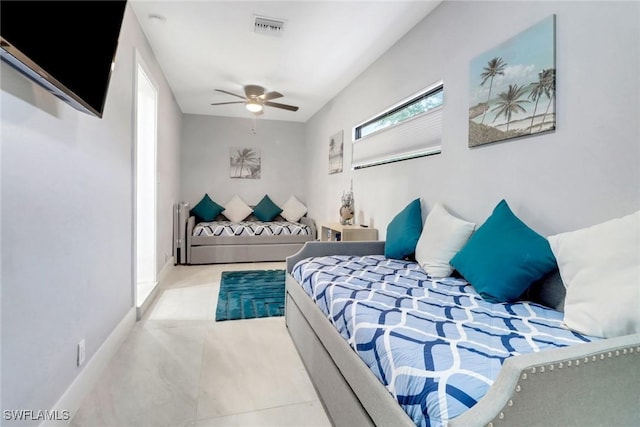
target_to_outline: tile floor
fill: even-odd
[[[214,321],[221,271],[284,268],[284,263],[252,263],[202,266],[177,266],[172,269],[156,300],[142,319],[135,326],[71,422],[71,426],[130,427],[289,426],[331,426],[286,329],[283,317],[218,322]]]

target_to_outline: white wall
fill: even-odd
[[[136,41],[136,46],[145,46],[141,51],[145,59],[145,63],[151,68],[155,81],[159,85],[158,102],[157,160],[157,172],[158,176],[156,194],[157,218],[156,222],[157,230],[156,242],[157,274],[164,268],[172,255],[173,247],[173,204],[180,201],[180,152],[182,120],[183,116],[171,90],[146,41],[142,39],[142,33],[138,32],[140,39]]]
[[[277,204],[282,204],[293,194],[305,203],[306,197],[303,182],[304,172],[307,161],[305,154],[304,135],[304,123],[257,119],[255,135],[251,130],[254,124],[252,119],[248,119],[191,115],[183,115],[181,166],[181,198],[194,206],[207,193],[216,202],[224,206],[236,193],[248,204],[257,204],[266,193]],[[250,148],[259,149],[261,153],[261,179],[230,179],[230,147]]]
[[[1,65],[1,102],[2,268],[2,409],[23,409],[44,410],[52,408],[83,368],[76,367],[76,345],[82,338],[86,339],[87,364],[99,347],[133,306],[132,257],[133,226],[132,185],[134,47],[139,49],[154,72],[155,81],[161,82],[160,93],[159,166],[162,176],[159,193],[159,226],[162,230],[159,241],[159,253],[171,252],[171,202],[178,200],[178,152],[180,121],[179,111],[129,6],[126,12],[103,118],[99,119],[77,111],[53,96],[5,64]],[[22,421],[21,426],[39,424]]]
[[[310,198],[310,215],[320,220],[335,220],[342,192],[353,177],[357,218],[366,223],[374,222],[384,239],[387,224],[399,210],[416,197],[423,199],[423,215],[439,200],[461,217],[482,223],[500,199],[504,198],[524,221],[544,235],[586,226],[640,209],[640,54],[640,2],[474,2],[448,1],[443,3],[328,104],[307,123],[306,136],[309,152],[307,192]],[[469,81],[469,62],[473,58],[552,14],[557,14],[557,128],[555,132],[471,149],[467,148]],[[376,167],[334,175],[327,175],[328,137],[340,129],[345,129],[345,165],[350,165],[351,157],[348,136],[354,125],[410,94],[442,78],[445,85],[442,154]]]

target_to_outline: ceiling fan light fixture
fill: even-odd
[[[263,107],[262,105],[255,100],[250,100],[246,102],[246,106],[247,110],[253,113],[257,113],[262,111]]]
[[[246,109],[254,114],[261,114],[264,107],[272,107],[296,112],[299,108],[296,106],[273,102],[271,100],[283,97],[283,95],[276,91],[272,91],[266,92],[264,87],[257,85],[245,85],[244,88],[245,95],[243,96],[235,93],[220,89],[214,89],[217,91],[242,99],[242,101],[220,102],[212,103],[211,105],[244,104]]]

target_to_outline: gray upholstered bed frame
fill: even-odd
[[[449,423],[450,427],[487,425],[498,426],[640,426],[640,334],[636,334],[563,348],[509,358],[504,364],[498,378],[483,399],[475,406]],[[286,300],[286,325],[328,414],[335,426],[415,426],[390,394],[329,322],[325,316],[290,274],[295,264],[306,257],[329,255],[370,255],[383,253],[385,242],[309,242],[296,254],[287,258]]]
[[[220,237],[206,236],[193,236],[193,230],[196,224],[195,217],[189,215],[190,207],[188,203],[182,202],[174,207],[174,237],[175,241],[174,250],[175,264],[204,264],[250,262],[281,261],[300,250],[306,241],[315,240],[317,232],[314,220],[305,216],[299,221],[311,228],[311,234],[307,236],[224,236]]]

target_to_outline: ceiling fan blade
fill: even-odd
[[[246,102],[244,101],[234,101],[232,102],[227,102],[213,103],[210,105],[219,105],[236,104],[243,104]]]
[[[299,108],[300,107],[288,105],[279,103],[269,102],[264,102],[264,105],[273,107],[278,108],[285,109],[291,111],[297,111]]]
[[[276,91],[272,91],[264,94],[261,96],[260,97],[262,100],[267,101],[278,98],[282,97],[284,96],[280,93]]]
[[[237,97],[243,99],[245,99],[245,97],[240,95],[235,94],[224,90],[218,89],[214,89],[219,92],[220,92]]]

